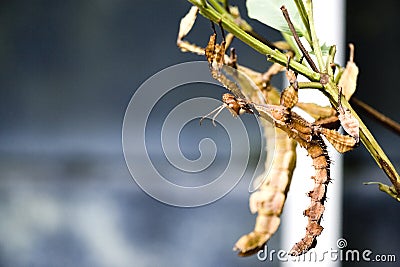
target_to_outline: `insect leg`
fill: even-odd
[[[216,125],[215,120],[216,118],[220,113],[223,109],[227,107],[227,104],[224,103],[224,104],[211,111],[211,112],[203,116],[200,120],[200,125],[201,125],[203,120],[208,117],[212,115],[213,114],[215,115],[212,118],[212,123],[215,127]]]
[[[289,87],[285,88],[281,94],[280,103],[283,106],[288,108],[292,108],[297,104],[298,100],[298,88],[297,75],[294,71],[289,69],[289,63],[291,58],[292,57],[288,56],[287,67],[286,75],[289,81],[290,85]]]

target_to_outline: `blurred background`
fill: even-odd
[[[123,0],[41,1],[14,0],[0,2],[0,242],[0,266],[261,266],[268,263],[258,261],[256,257],[239,258],[230,250],[237,238],[253,228],[255,217],[248,211],[248,197],[246,176],[231,193],[213,204],[197,208],[176,208],[161,203],[146,195],[135,183],[128,172],[122,152],[121,133],[124,112],[134,92],[144,81],[157,72],[174,64],[204,59],[195,55],[180,53],[175,44],[179,22],[190,6],[186,1],[127,1]],[[397,79],[400,68],[396,61],[400,31],[397,25],[400,2],[392,0],[368,1],[347,1],[346,40],[355,44],[355,60],[360,69],[356,96],[395,120],[400,121],[397,100],[399,93]],[[362,185],[366,181],[389,182],[362,145],[356,151],[346,154],[344,163],[343,236],[348,242],[348,248],[369,249],[376,253],[400,255],[399,204],[373,186]],[[364,116],[366,123],[398,169],[400,165],[399,137]],[[267,67],[264,57],[249,49],[238,40],[234,44],[244,62],[260,72]],[[204,47],[211,31],[208,21],[200,17],[188,39]],[[279,34],[254,21],[256,30],[273,41],[279,40]],[[223,90],[204,90],[206,96],[219,98]],[[279,234],[269,242],[271,247],[279,248]],[[189,134],[183,137],[189,147],[194,145]],[[245,18],[245,5],[238,0],[242,13]],[[354,266],[349,261],[342,266]],[[381,266],[396,266],[393,262]]]

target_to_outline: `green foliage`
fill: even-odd
[[[270,27],[287,34],[292,35],[287,23],[282,15],[280,8],[284,5],[288,10],[291,16],[291,19],[296,31],[299,36],[307,36],[307,30],[305,26],[302,21],[300,14],[297,10],[296,3],[292,0],[247,0],[246,4],[248,11],[249,17],[257,20]]]

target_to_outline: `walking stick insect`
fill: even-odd
[[[224,73],[231,71],[230,76],[235,77],[235,70],[223,67],[227,65],[233,66],[256,78],[255,72],[238,65],[235,56],[229,58],[225,55],[226,43],[224,37],[221,44],[217,44],[215,29],[205,50],[182,40],[193,25],[196,13],[193,9],[189,12],[193,18],[185,17],[182,21],[177,44],[183,50],[205,55],[209,63],[212,76],[234,94],[223,94],[223,105],[209,113],[205,117],[214,114],[212,122],[225,107],[234,115],[239,115],[243,113],[252,113],[263,118],[268,123],[263,123],[264,126],[271,128],[271,121],[276,127],[276,141],[279,153],[274,155],[280,159],[274,160],[271,171],[258,190],[251,195],[250,206],[252,212],[258,212],[255,229],[250,233],[241,237],[235,245],[235,250],[239,250],[239,255],[249,255],[258,251],[276,231],[280,223],[280,217],[289,187],[295,163],[295,150],[296,142],[306,149],[313,160],[313,164],[316,172],[313,178],[315,182],[314,189],[307,194],[311,197],[311,204],[304,213],[308,218],[308,224],[305,237],[294,246],[290,253],[294,255],[300,255],[315,246],[317,237],[323,229],[320,223],[324,209],[324,205],[327,184],[330,180],[329,168],[330,163],[325,144],[321,136],[325,136],[339,152],[345,152],[355,147],[358,143],[358,128],[350,114],[340,104],[339,111],[339,119],[351,129],[353,136],[345,136],[334,130],[326,128],[326,121],[330,122],[339,120],[331,108],[316,107],[322,112],[328,110],[330,115],[313,123],[308,122],[290,109],[298,103],[297,93],[298,89],[296,75],[287,68],[287,72],[291,86],[284,90],[280,97],[276,90],[265,90],[265,79],[262,86],[258,86],[267,97],[268,104],[254,92],[254,86],[242,83],[240,88],[237,83],[229,79]],[[185,19],[189,21],[190,26],[182,32],[182,23]],[[253,87],[250,101],[241,91],[251,91]],[[303,108],[307,108],[307,104],[302,104]]]
[[[290,84],[282,93],[280,99],[280,105],[262,104],[253,103],[244,96],[234,82],[228,80],[221,70],[223,58],[224,57],[220,54],[224,52],[220,45],[215,45],[215,32],[206,49],[206,55],[210,68],[213,77],[222,83],[234,95],[227,93],[222,96],[223,103],[223,107],[230,109],[233,114],[239,115],[245,113],[255,114],[264,119],[271,122],[277,127],[285,132],[288,136],[296,141],[299,145],[307,150],[308,154],[312,158],[315,171],[315,175],[311,177],[315,183],[314,188],[307,194],[311,199],[311,203],[308,208],[304,211],[304,215],[308,217],[308,223],[305,236],[297,243],[293,247],[290,252],[291,255],[301,255],[316,246],[316,237],[320,235],[323,229],[320,224],[324,210],[324,203],[326,196],[327,185],[330,181],[330,161],[326,145],[321,137],[323,136],[332,144],[337,151],[343,153],[351,150],[358,145],[359,139],[357,123],[350,113],[340,105],[341,91],[339,94],[339,100],[338,117],[345,129],[350,135],[343,135],[335,130],[326,128],[317,121],[313,123],[307,121],[299,115],[291,110],[298,103],[298,84],[296,74],[287,68],[287,74]],[[213,50],[213,54],[209,51],[216,47],[220,49]]]
[[[330,181],[330,161],[326,146],[322,137],[323,136],[333,145],[338,152],[344,153],[354,148],[358,143],[359,139],[357,129],[354,125],[354,120],[340,104],[338,111],[339,113],[339,120],[350,121],[349,131],[347,130],[351,135],[343,135],[335,130],[326,128],[317,122],[311,123],[307,121],[299,115],[291,110],[296,104],[298,100],[298,86],[296,76],[292,70],[287,70],[291,85],[282,92],[280,100],[280,105],[265,104],[265,105],[253,103],[245,97],[242,93],[238,93],[238,87],[233,85],[232,81],[227,81],[226,77],[221,71],[219,61],[221,57],[220,50],[215,53],[206,53],[210,65],[210,69],[213,77],[220,81],[234,95],[227,93],[222,96],[223,103],[223,107],[230,109],[233,114],[239,115],[245,113],[255,114],[264,119],[271,122],[277,127],[285,132],[288,136],[296,141],[299,145],[307,150],[308,154],[312,159],[315,170],[315,175],[311,177],[315,183],[314,188],[307,194],[311,199],[311,203],[308,208],[304,211],[304,215],[308,217],[308,223],[305,236],[297,243],[293,247],[290,252],[291,255],[301,255],[316,246],[316,237],[320,235],[323,229],[320,224],[324,210],[324,203],[326,196],[327,185]],[[208,47],[215,47],[214,40],[216,38],[211,38]],[[340,93],[338,97],[343,97]]]
[[[250,195],[249,204],[251,213],[258,213],[253,231],[248,234],[242,236],[235,244],[234,249],[238,251],[239,256],[248,256],[253,254],[262,249],[264,245],[278,229],[280,224],[280,218],[290,185],[292,176],[296,163],[296,142],[288,137],[285,132],[275,127],[269,122],[262,120],[261,123],[263,130],[265,140],[267,140],[265,149],[267,153],[267,157],[265,161],[265,169],[254,182],[254,186],[257,190]],[[223,55],[234,35],[228,34],[225,39],[225,47],[217,45],[218,49],[224,49],[220,53],[224,60],[220,62],[238,69],[240,73],[245,73],[257,87],[249,86],[245,86],[235,91],[237,93],[243,91],[254,103],[263,104],[269,103],[278,105],[280,96],[278,90],[270,84],[271,78],[282,70],[282,66],[278,64],[274,64],[264,73],[259,73],[248,68],[238,64],[235,53],[231,53],[231,57]],[[189,12],[181,21],[177,42],[177,46],[184,52],[190,52],[205,56],[206,49],[183,40],[193,26],[198,11],[197,7],[192,7]],[[205,116],[206,117],[214,113],[213,119],[226,107],[222,105]],[[208,54],[212,56],[215,52],[215,47],[209,44]],[[230,88],[237,85],[225,78],[225,81],[231,84]],[[216,36],[210,38],[215,44]],[[233,116],[238,113],[232,112]]]

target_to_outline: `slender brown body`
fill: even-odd
[[[280,222],[280,217],[288,192],[295,163],[295,150],[296,142],[306,149],[313,162],[315,174],[312,178],[314,182],[314,188],[307,194],[311,199],[310,206],[303,212],[308,218],[305,236],[291,248],[290,254],[295,255],[303,254],[316,245],[316,237],[320,235],[323,229],[320,224],[324,210],[324,203],[326,196],[327,186],[330,180],[330,161],[322,135],[339,151],[343,153],[352,149],[358,144],[358,125],[356,119],[340,105],[341,94],[339,93],[339,119],[342,126],[352,136],[345,136],[334,130],[324,128],[332,122],[329,118],[325,121],[318,110],[318,122],[310,123],[291,110],[298,102],[297,92],[298,88],[296,73],[288,69],[287,76],[291,85],[283,91],[278,101],[273,95],[274,101],[269,101],[271,105],[267,105],[264,100],[257,97],[253,86],[247,81],[233,81],[224,74],[226,43],[224,39],[220,45],[216,43],[215,29],[204,52],[208,61],[212,76],[222,84],[235,95],[224,94],[223,99],[224,105],[211,112],[207,116],[215,113],[213,120],[225,106],[235,116],[246,112],[256,114],[269,122],[264,124],[266,137],[269,141],[272,135],[268,135],[268,131],[271,132],[271,121],[277,128],[275,141],[278,149],[274,156],[271,170],[262,174],[267,176],[258,191],[254,192],[250,198],[250,208],[253,213],[258,212],[254,230],[248,234],[241,237],[235,245],[234,249],[239,251],[239,255],[250,255],[259,250],[278,229]],[[269,75],[273,75],[283,69],[279,67],[270,69],[261,79],[263,84]],[[247,73],[262,91],[264,87],[257,84],[258,74],[250,70]],[[190,31],[195,18],[195,12],[191,12],[186,23]],[[234,53],[232,53],[229,66],[240,69]],[[203,54],[197,47],[186,43],[181,48],[185,50],[193,46],[192,52]],[[188,33],[186,28],[178,37],[178,46],[183,44],[182,38]],[[228,69],[228,74],[233,77],[237,77],[238,73]],[[251,96],[251,101],[247,100],[242,91]]]
[[[234,246],[234,249],[239,251],[239,255],[244,256],[252,254],[263,248],[264,245],[277,230],[280,224],[280,218],[290,185],[293,172],[296,162],[296,142],[288,137],[285,132],[273,126],[270,122],[262,121],[266,143],[267,157],[265,170],[258,179],[262,179],[262,183],[258,190],[251,194],[249,202],[250,209],[252,213],[258,213],[255,225],[254,230],[248,234],[241,237]],[[224,85],[227,89],[239,94],[241,93],[236,84],[228,79],[220,73],[219,69],[225,64],[224,59],[228,59],[225,55],[225,46],[223,42],[221,45],[216,44],[216,36],[212,35],[206,49],[194,45],[182,40],[187,34],[193,25],[196,15],[197,10],[191,10],[181,23],[177,43],[180,48],[184,51],[190,51],[201,55],[205,55],[210,65],[210,69],[213,77]],[[258,104],[266,104],[264,99],[268,99],[268,103],[279,105],[280,94],[276,89],[266,85],[272,77],[279,72],[285,70],[278,64],[274,64],[266,73],[262,74],[237,64],[235,57],[231,57],[228,65],[239,69],[240,73],[244,73],[251,78],[253,82],[257,84],[258,89],[255,92],[253,86],[245,86],[241,88],[247,95],[251,97],[251,101]],[[244,110],[245,103],[236,104],[230,100],[230,97],[223,98],[224,103],[229,106],[233,115],[238,115],[242,112],[252,112],[248,105]],[[221,109],[219,108],[209,114],[216,113],[214,117],[217,116]],[[265,95],[260,97],[261,90]],[[230,41],[227,35],[227,43],[231,42]]]
[[[261,120],[266,141],[267,158],[265,164],[265,171],[257,178],[255,183],[258,184],[262,181],[257,191],[251,193],[249,201],[250,211],[257,214],[254,229],[249,233],[243,236],[235,243],[234,250],[237,250],[240,256],[249,256],[259,251],[277,231],[279,227],[281,219],[280,219],[290,186],[293,173],[296,163],[296,141],[288,137],[287,133],[276,127],[271,121]],[[244,86],[242,90],[248,95],[253,103],[261,104],[265,104],[265,98],[269,103],[279,105],[280,97],[280,93],[273,87],[266,85],[267,81],[264,76],[264,74],[258,73],[244,67],[239,66],[241,72],[247,74],[262,92],[265,97],[261,97],[256,90],[250,86]],[[275,74],[282,70],[280,67]]]
[[[314,181],[314,188],[307,195],[312,199],[309,207],[304,211],[304,215],[308,217],[308,222],[305,236],[297,243],[293,247],[290,252],[291,255],[299,255],[304,253],[316,245],[316,237],[320,235],[323,229],[320,223],[324,210],[324,203],[326,196],[327,186],[330,180],[330,161],[326,146],[321,136],[322,132],[320,127],[308,122],[294,112],[290,111],[290,109],[282,106],[272,106],[256,105],[256,107],[262,117],[270,116],[270,113],[275,121],[275,125],[287,133],[292,138],[297,141],[300,146],[305,148],[312,159],[315,170],[315,175],[311,177]]]
[[[253,107],[263,119],[274,123],[274,125],[286,133],[291,138],[295,140],[302,147],[306,149],[313,162],[313,166],[315,170],[315,175],[311,177],[314,181],[314,188],[307,194],[311,199],[311,203],[303,214],[308,217],[308,222],[305,235],[301,240],[294,245],[290,252],[291,255],[301,255],[316,246],[316,237],[320,235],[323,229],[320,223],[323,216],[327,187],[330,181],[330,160],[328,154],[326,145],[322,137],[323,134],[331,144],[340,152],[345,152],[353,149],[358,142],[358,135],[350,136],[343,135],[334,130],[327,129],[316,123],[310,123],[294,112],[290,109],[296,104],[297,97],[291,98],[291,94],[297,94],[297,90],[291,86],[282,91],[281,100],[281,105],[261,105],[253,103]],[[225,94],[223,99],[229,99],[229,103],[228,108],[232,108],[235,101],[239,106],[239,113],[247,112],[252,114],[252,110],[248,108],[249,103],[244,99],[235,98],[233,95]],[[265,223],[264,229],[271,229],[275,231],[279,223],[277,216]],[[268,204],[275,203],[284,203],[284,199],[280,198],[277,189],[275,194],[271,194],[271,197],[276,197],[276,200],[271,198]],[[350,114],[343,113],[351,120],[353,119]],[[273,207],[266,210],[274,211]],[[260,243],[261,240],[253,238]],[[245,102],[246,105],[240,104]],[[258,218],[263,219],[260,215]],[[258,232],[256,228],[254,232]]]

